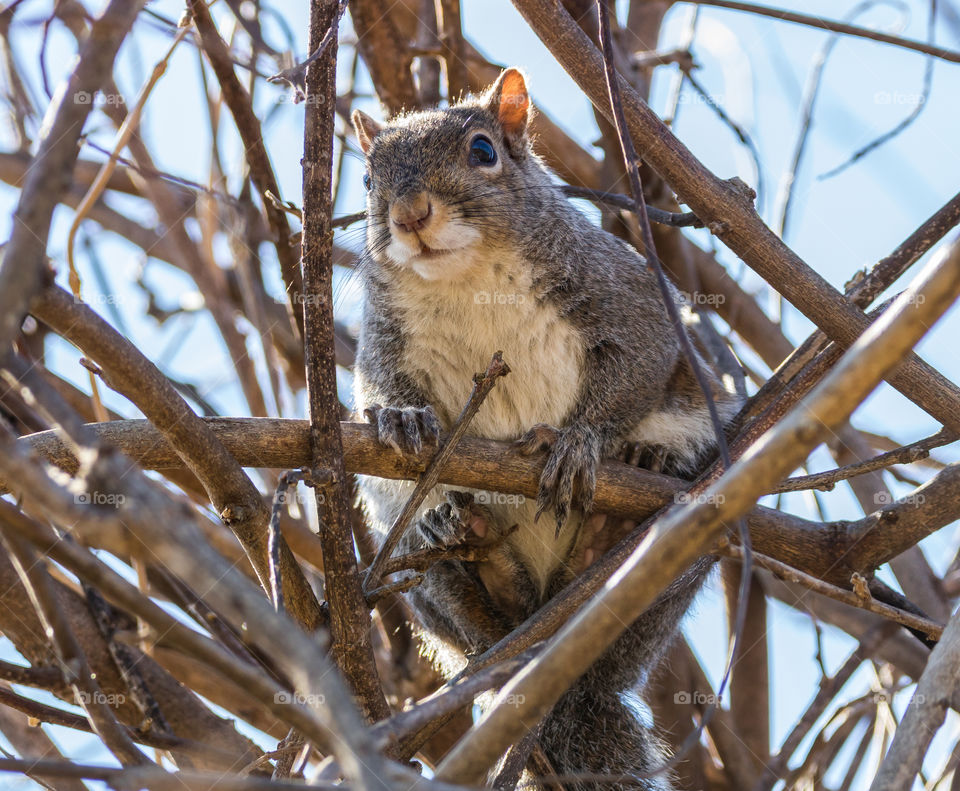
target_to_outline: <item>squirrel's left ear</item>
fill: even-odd
[[[531,106],[524,76],[517,68],[511,67],[503,72],[487,93],[487,106],[490,111],[499,121],[505,136],[511,144],[521,141],[524,137],[531,113]]]
[[[351,118],[360,146],[364,154],[368,153],[373,143],[373,139],[382,131],[383,126],[368,115],[360,110],[355,110],[352,115]]]

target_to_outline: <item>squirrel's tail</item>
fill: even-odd
[[[640,710],[628,702],[627,697],[646,681],[668,648],[683,617],[713,564],[712,558],[701,558],[666,590],[558,702],[544,723],[539,740],[563,786],[570,791],[617,791],[623,790],[666,791],[673,788],[669,772],[661,771],[670,756],[656,736],[642,721]],[[580,779],[576,776],[601,776],[607,779]]]
[[[562,697],[544,723],[539,740],[563,788],[569,791],[638,791],[671,791],[670,772],[652,773],[663,767],[669,755],[655,735],[638,717],[639,712],[630,708],[621,698],[620,694],[595,681],[592,673],[588,673]]]

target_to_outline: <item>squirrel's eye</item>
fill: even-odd
[[[471,141],[469,158],[470,164],[489,166],[495,164],[497,160],[497,154],[492,142],[485,136],[479,135]]]
[[[369,191],[372,189],[372,183],[371,178],[369,173],[364,173],[363,178],[363,184],[366,190]]]

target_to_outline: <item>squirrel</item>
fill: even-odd
[[[483,370],[493,351],[501,350],[513,373],[495,386],[470,425],[469,434],[514,442],[517,453],[548,452],[536,503],[437,486],[396,551],[475,544],[490,549],[482,561],[441,560],[407,596],[415,612],[425,647],[448,678],[463,668],[468,656],[484,651],[535,612],[605,550],[603,517],[590,516],[598,462],[627,449],[658,470],[688,478],[715,454],[715,436],[706,401],[671,324],[654,274],[633,247],[598,227],[566,199],[533,148],[527,130],[533,111],[523,73],[511,67],[486,91],[443,109],[410,112],[383,124],[357,109],[351,118],[366,162],[367,242],[360,264],[364,301],[354,385],[357,410],[376,425],[380,442],[400,453],[417,452],[451,428],[470,393],[472,373]],[[557,775],[574,777],[567,789],[672,788],[665,774],[641,778],[664,763],[665,752],[629,697],[658,664],[713,563],[704,558],[677,580],[560,700],[542,725],[538,740]],[[382,541],[413,488],[413,483],[361,477],[360,497],[374,533]],[[722,421],[733,417],[739,401],[702,360]],[[578,775],[638,776],[618,784],[574,779]],[[539,519],[548,510],[556,519]]]

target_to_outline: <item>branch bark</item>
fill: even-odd
[[[931,654],[927,667],[921,677],[905,714],[897,728],[890,747],[871,786],[869,791],[896,791],[909,787],[920,772],[924,756],[930,743],[942,724],[949,708],[957,705],[956,681],[960,666],[960,615],[954,615],[944,632],[943,637]]]
[[[347,494],[348,490],[339,420],[340,406],[337,388],[333,308],[332,217],[331,187],[336,87],[337,35],[333,35],[326,53],[308,68],[306,80],[306,112],[303,166],[303,225],[302,256],[304,299],[303,314],[307,386],[309,406],[311,470],[329,470],[333,477],[330,486],[315,488],[324,563],[326,599],[329,605],[332,657],[357,695],[368,718],[381,720],[389,714],[374,661],[370,630],[370,616],[359,576]],[[310,52],[316,51],[330,27],[339,20],[337,0],[311,3]]]
[[[851,573],[867,574],[938,529],[960,517],[960,497],[957,493],[960,464],[950,465],[916,491],[856,521],[817,523],[757,505],[748,515],[748,524],[756,550],[833,584],[848,586]],[[208,418],[201,421],[242,467],[289,469],[310,466],[309,425],[304,420],[240,418]],[[465,436],[441,473],[440,483],[536,498],[544,456],[523,457],[511,451],[509,443]],[[611,460],[603,460],[597,474],[595,508],[598,512],[641,520],[669,503],[680,501],[690,483]],[[342,423],[346,472],[394,479],[417,480],[437,451],[426,447],[419,456],[400,456],[378,445],[375,428],[365,424]],[[183,466],[183,460],[155,427],[145,420],[127,420],[89,426],[107,444],[120,449],[146,469],[169,471]],[[48,461],[72,474],[78,470],[77,461],[53,431],[24,436],[20,441]],[[10,487],[14,481],[0,481],[0,492]]]

